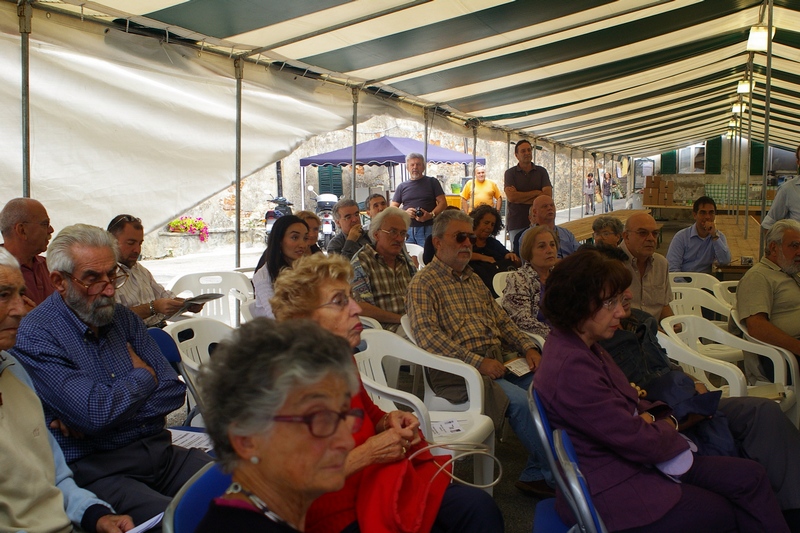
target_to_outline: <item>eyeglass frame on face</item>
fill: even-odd
[[[27,221],[22,222],[22,224],[27,224],[38,225],[44,228],[49,229],[51,225],[51,222],[49,218],[39,222]]]
[[[609,311],[614,311],[618,305],[624,307],[625,300],[630,300],[630,298],[626,298],[624,292],[617,295],[604,300],[601,303],[601,307],[602,307]]]
[[[656,241],[660,234],[660,230],[656,229],[657,230],[648,230],[641,228],[636,230],[632,230],[629,232],[636,234],[640,238],[644,239],[648,237],[648,236],[652,236]]]
[[[296,415],[281,415],[273,416],[271,420],[278,422],[301,423],[306,424],[311,435],[317,438],[326,438],[335,434],[338,429],[340,423],[350,417],[353,417],[353,422],[351,428],[351,433],[355,433],[359,431],[363,423],[365,414],[363,410],[359,408],[354,408],[339,412],[327,409],[319,410],[304,416]],[[314,428],[314,419],[322,421],[318,423],[332,423],[332,427],[330,432],[326,434],[316,434]],[[318,415],[324,415],[329,417],[328,419],[320,419]],[[334,424],[330,414],[336,415]]]
[[[455,232],[453,236],[457,244],[462,244],[468,239],[473,246],[477,240],[477,236],[475,233],[461,232]]]
[[[332,297],[331,301],[327,302],[316,307],[315,309],[317,309],[329,306],[333,306],[341,310],[346,309],[349,305],[351,300],[354,300],[352,293],[348,294],[344,291],[339,291]],[[334,301],[341,296],[343,300],[340,302]]]
[[[385,230],[381,228],[377,230],[386,234],[391,238],[404,237],[408,234],[407,230],[400,230],[396,228],[392,228],[389,230]]]
[[[60,271],[60,273],[70,278],[71,280],[84,288],[89,296],[94,296],[103,292],[108,285],[114,285],[115,290],[120,288],[127,282],[129,275],[118,267],[117,273],[113,278],[109,276],[109,280],[101,280],[89,283],[87,283],[77,278],[69,272],[64,271]],[[94,292],[89,288],[93,286],[99,286],[100,288]],[[122,280],[117,286],[116,281],[122,278]]]
[[[594,234],[601,237],[608,237],[613,236],[618,237],[620,236],[616,233],[610,230],[603,230],[599,232],[595,232]]]

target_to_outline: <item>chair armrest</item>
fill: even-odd
[[[540,352],[541,352],[545,342],[545,338],[540,335],[526,331],[522,331],[528,336],[535,342],[538,347]]]
[[[418,419],[420,423],[420,428],[427,441],[433,441],[430,416],[428,411],[420,399],[412,394],[382,385],[369,378],[362,375],[361,379],[365,389],[372,396],[377,396],[405,406],[411,408]]]
[[[676,335],[673,339],[674,333],[670,334],[670,327],[667,334],[658,331],[658,340],[670,358],[682,363],[693,366],[699,369],[722,377],[729,384],[729,393],[730,397],[747,396],[747,385],[744,375],[739,368],[730,363],[709,358],[686,346]]]

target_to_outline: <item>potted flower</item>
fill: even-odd
[[[169,232],[180,233],[185,233],[199,236],[201,242],[205,242],[208,238],[208,226],[202,218],[185,217],[185,216],[174,220],[168,223],[167,228]]]

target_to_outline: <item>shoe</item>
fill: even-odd
[[[555,497],[555,490],[548,485],[544,480],[528,481],[527,482],[519,480],[515,482],[515,487],[526,495],[542,499]]]

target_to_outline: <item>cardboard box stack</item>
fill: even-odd
[[[662,180],[660,176],[646,176],[645,188],[642,191],[644,205],[660,205],[669,206],[674,205],[674,181],[668,181]]]

